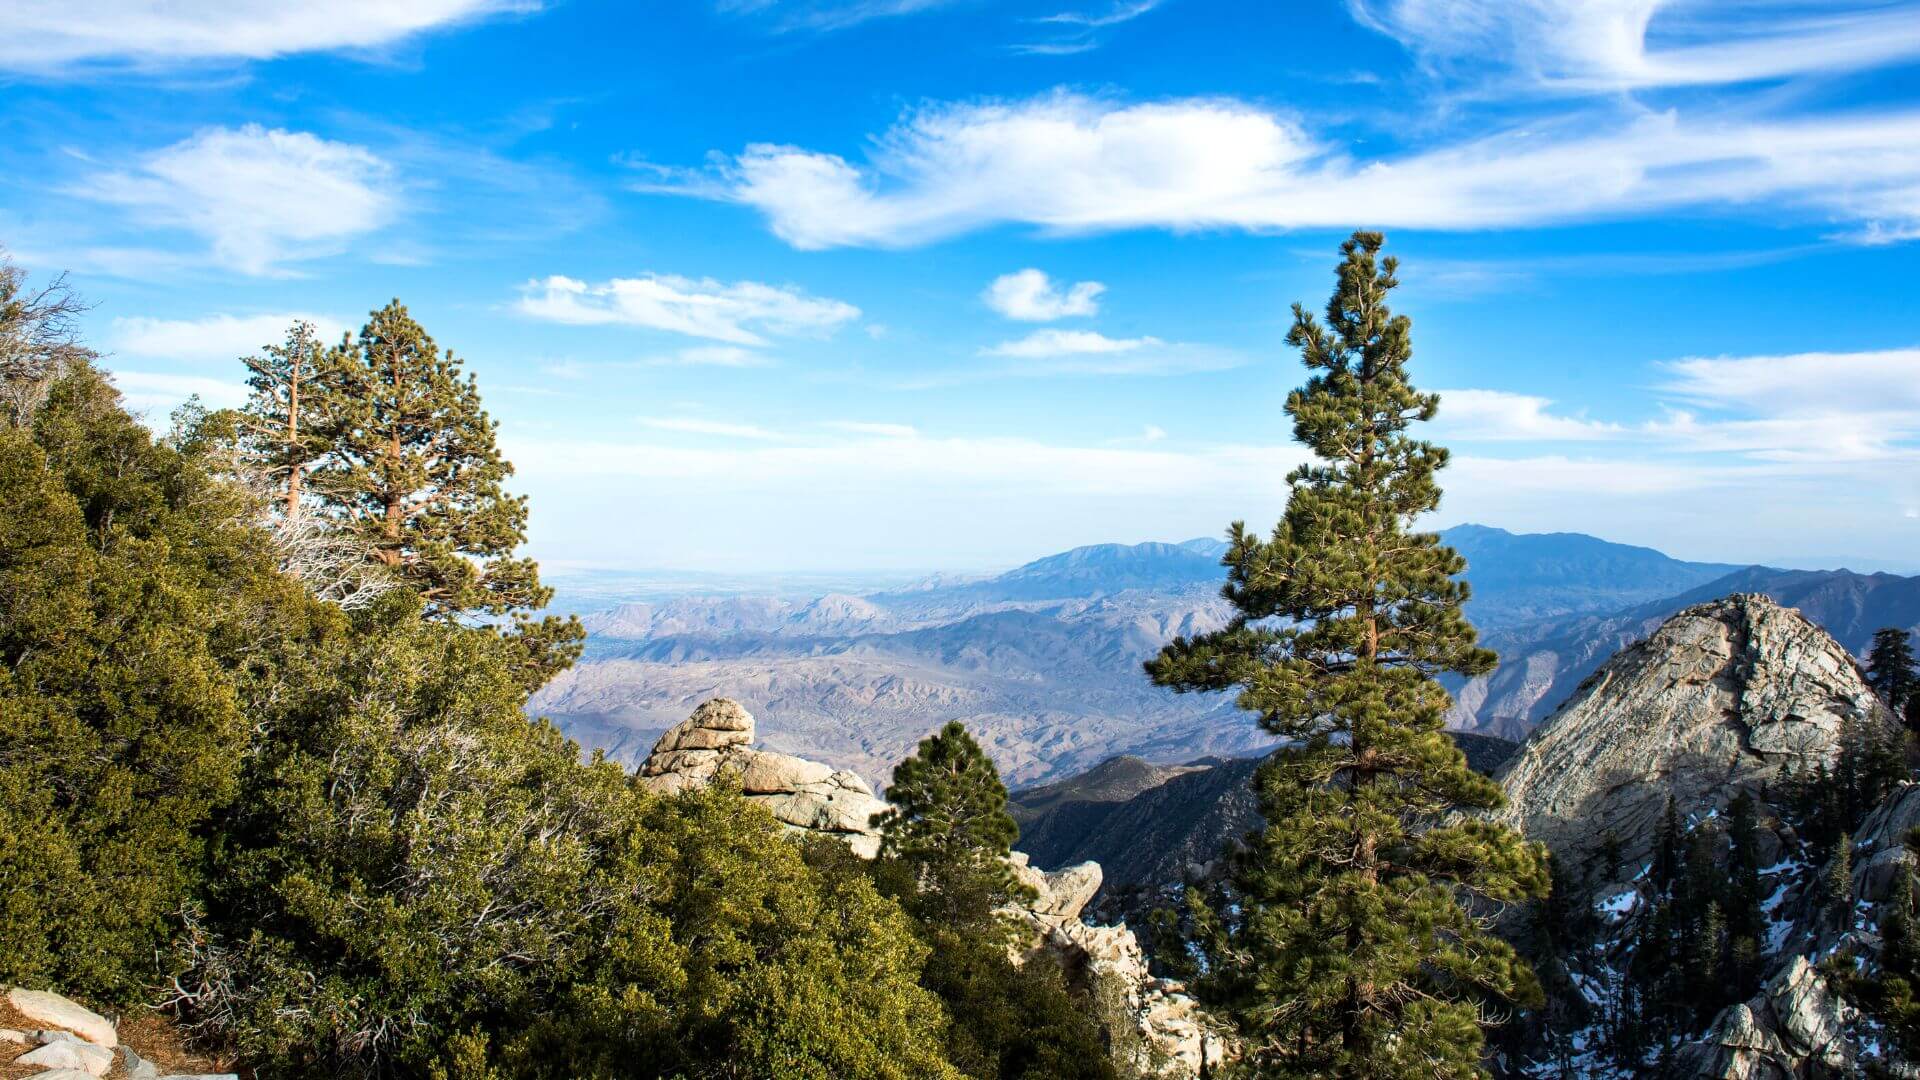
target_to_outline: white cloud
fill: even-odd
[[[1167,436],[1167,432],[1162,428],[1156,425],[1148,424],[1144,428],[1140,439],[1149,442],[1163,441]]]
[[[1116,0],[1100,12],[1064,12],[1036,19],[1038,22],[1073,26],[1104,27],[1127,22],[1149,13],[1161,5],[1164,0]]]
[[[154,420],[164,419],[164,414],[196,394],[207,406],[215,408],[236,407],[245,403],[248,390],[242,383],[195,375],[127,370],[113,370],[110,375],[131,410],[155,414]]]
[[[1920,7],[1910,3],[1781,3],[1709,5],[1672,0],[1348,0],[1361,21],[1391,35],[1433,63],[1480,70],[1503,63],[1540,82],[1577,90],[1732,84],[1810,74],[1856,71],[1920,57]]]
[[[1790,415],[1920,409],[1920,347],[1851,353],[1822,352],[1769,356],[1689,358],[1663,365],[1672,377],[1660,388],[1670,394],[1713,407],[1743,407]]]
[[[331,344],[348,328],[343,320],[306,313],[280,313],[245,316],[218,314],[198,319],[172,320],[143,317],[120,317],[112,321],[111,341],[115,352],[130,356],[191,362],[200,361],[226,362],[259,353],[263,346],[281,344],[293,322],[302,321],[313,324],[317,338],[324,344]]]
[[[916,14],[949,5],[956,0],[718,0],[715,7],[723,13],[764,16],[770,19],[769,25],[779,31],[805,30],[828,31],[843,29],[876,19]]]
[[[1435,425],[1448,437],[1465,440],[1504,441],[1554,441],[1607,439],[1621,434],[1625,430],[1616,424],[1554,414],[1550,410],[1554,403],[1548,398],[1488,389],[1455,389],[1439,391],[1441,402]]]
[[[882,438],[897,439],[916,438],[920,432],[911,425],[854,421],[822,421],[822,427],[851,434],[872,436]]]
[[[1650,432],[1698,452],[1739,453],[1774,461],[1857,461],[1919,456],[1911,443],[1920,436],[1920,347],[1866,352],[1684,359],[1663,365],[1670,378],[1658,389],[1688,405],[1647,426]]]
[[[867,164],[792,146],[757,144],[723,163],[719,183],[691,183],[676,189],[688,195],[726,198],[761,210],[776,234],[800,249],[912,246],[1001,224],[1026,224],[1057,234],[1142,228],[1263,230],[1371,224],[1444,230],[1540,226],[1665,210],[1739,207],[1754,212],[1794,208],[1819,220],[1838,220],[1881,239],[1920,227],[1920,112],[1851,113],[1790,120],[1650,114],[1577,113],[1552,124],[1520,127],[1391,157],[1361,159],[1312,137],[1295,118],[1262,106],[1222,97],[1133,104],[1062,93],[1023,101],[935,106],[913,112],[876,141]]]
[[[1013,52],[1034,55],[1070,55],[1092,50],[1101,44],[1100,31],[1129,22],[1153,11],[1162,5],[1163,0],[1112,0],[1096,10],[1064,11],[1053,15],[1036,18],[1033,22],[1057,31],[1057,35],[1047,40],[1017,44],[1012,47]]]
[[[155,3],[150,0],[11,0],[0,7],[0,68],[60,74],[73,64],[108,62],[150,64],[213,59],[262,59],[299,52],[376,47],[391,44],[422,32],[499,13],[537,10],[532,0],[331,0],[325,4],[262,0],[197,0],[191,3]]]
[[[666,417],[643,417],[640,422],[648,428],[663,431],[762,441],[777,441],[783,438],[780,434],[754,425],[694,418]]]
[[[1020,362],[994,371],[994,375],[1032,376],[1079,375],[1152,376],[1179,375],[1223,370],[1244,365],[1245,357],[1233,350],[1203,345],[1167,342],[1155,337],[1113,338],[1094,331],[1047,328],[979,350],[981,355]]]
[[[258,275],[274,271],[277,263],[338,253],[349,239],[385,225],[397,211],[389,165],[364,147],[323,139],[311,134],[248,125],[241,128],[207,128],[182,141],[145,155],[129,169],[97,174],[75,189],[81,196],[123,207],[141,224],[186,230],[206,238],[217,261],[241,272]]]
[[[859,317],[860,309],[841,301],[810,296],[799,289],[745,281],[725,284],[714,279],[692,279],[675,275],[650,274],[634,278],[615,278],[598,285],[559,275],[527,283],[517,306],[524,315],[574,325],[623,325],[649,328],[747,346],[767,345],[769,336],[824,335]]]
[[[985,355],[1032,359],[1077,355],[1126,353],[1166,345],[1159,338],[1147,337],[1115,340],[1095,331],[1043,329],[1017,340],[1005,342],[984,350]]]
[[[766,366],[773,361],[764,354],[737,345],[689,347],[651,358],[648,363],[658,366],[698,366],[742,368]]]
[[[1096,281],[1078,282],[1062,290],[1041,270],[1028,268],[996,278],[982,295],[990,308],[1007,318],[1019,321],[1047,322],[1069,317],[1096,315],[1099,309],[1098,299],[1107,287]]]

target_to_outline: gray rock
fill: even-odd
[[[24,1080],[94,1080],[93,1075],[80,1069],[59,1068],[32,1074]]]
[[[15,1064],[33,1066],[48,1070],[61,1069],[77,1070],[93,1077],[102,1077],[112,1068],[114,1056],[111,1050],[86,1041],[70,1038],[44,1039],[43,1045],[15,1059]]]
[[[1610,832],[1619,838],[1627,867],[1644,865],[1670,794],[1682,816],[1697,820],[1722,810],[1740,792],[1777,778],[1789,765],[1802,772],[1837,755],[1843,724],[1893,724],[1893,719],[1865,683],[1852,657],[1817,625],[1763,596],[1742,594],[1683,610],[1646,640],[1621,652],[1595,672],[1566,705],[1539,728],[1498,774],[1509,802],[1497,816],[1569,859],[1593,851]]]
[[[6,992],[8,1003],[25,1017],[49,1027],[68,1030],[97,1045],[110,1049],[118,1044],[117,1032],[114,1024],[98,1014],[57,994],[14,987]]]
[[[1855,1060],[1854,1049],[1845,1032],[1852,1014],[1803,955],[1794,955],[1751,1001],[1724,1009],[1703,1039],[1682,1048],[1679,1058],[1683,1075],[1713,1080],[1792,1080],[1812,1076],[1851,1075]]]
[[[826,783],[838,775],[830,766],[785,754],[748,750],[729,762],[729,770],[737,775],[743,792],[750,794],[768,794],[792,791],[806,785]]]
[[[0,1044],[31,1045],[33,1041],[27,1033],[11,1029],[0,1028]]]
[[[118,1050],[122,1076],[127,1080],[159,1080],[160,1074],[156,1066],[142,1058],[129,1047],[122,1045]]]
[[[1102,882],[1102,869],[1096,862],[1084,862],[1058,871],[1041,874],[1044,884],[1040,900],[1033,905],[1037,913],[1067,919],[1077,918],[1086,905],[1098,891]]]
[[[652,750],[655,755],[676,750],[699,749],[716,749],[750,744],[754,740],[755,725],[754,718],[745,708],[730,699],[715,698],[701,704],[688,719],[663,734]]]

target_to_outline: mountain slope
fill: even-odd
[[[1023,829],[1019,846],[1043,865],[1068,865],[1089,860],[1101,863],[1106,878],[1090,909],[1102,920],[1123,919],[1134,925],[1153,907],[1169,901],[1168,889],[1213,872],[1227,845],[1260,825],[1257,804],[1251,784],[1262,757],[1199,760],[1183,766],[1155,766],[1136,758],[1118,757],[1064,781],[1012,793],[1008,807]],[[1453,734],[1474,768],[1490,774],[1516,747],[1508,741],[1461,733]]]
[[[1874,630],[1886,626],[1920,629],[1920,577],[1829,571],[1804,571],[1748,567],[1677,595],[1637,604],[1608,614],[1574,615],[1489,630],[1482,642],[1500,654],[1502,665],[1491,674],[1455,688],[1456,707],[1449,720],[1453,727],[1512,738],[1522,737],[1570,697],[1583,680],[1617,651],[1646,637],[1677,611],[1730,594],[1753,592],[1800,611],[1857,656],[1866,650]]]
[[[1442,531],[1441,540],[1461,553],[1468,562],[1466,577],[1474,589],[1468,615],[1483,630],[1549,617],[1582,612],[1614,611],[1632,604],[1681,593],[1741,569],[1735,565],[1679,561],[1653,549],[1611,542],[1578,533],[1520,534],[1469,523]]]

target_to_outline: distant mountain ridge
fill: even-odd
[[[683,595],[615,605],[590,615],[586,658],[535,697],[532,710],[552,717],[583,743],[630,761],[642,756],[654,737],[710,696],[733,696],[761,716],[768,746],[858,771],[878,783],[927,731],[956,718],[976,731],[1012,782],[1031,784],[1073,774],[1123,753],[1162,763],[1256,754],[1272,743],[1219,695],[1174,695],[1149,684],[1139,668],[1166,640],[1223,626],[1232,613],[1221,598],[1223,541],[1203,538],[1182,543],[1096,544],[1058,553],[988,577],[940,577],[869,593]],[[1679,607],[1730,592],[1751,590],[1800,607],[1856,651],[1878,625],[1920,625],[1920,578],[1738,567],[1676,560],[1650,549],[1570,533],[1524,534],[1467,524],[1440,534],[1465,555],[1474,595],[1466,611],[1504,662],[1491,676],[1455,686],[1458,702],[1450,721],[1456,728],[1518,738],[1554,708],[1600,662]]]
[[[1467,614],[1482,629],[1557,615],[1617,609],[1638,602],[1674,595],[1742,569],[1741,565],[1679,561],[1651,548],[1616,543],[1579,533],[1517,534],[1484,525],[1466,524],[1441,531],[1440,539],[1466,557],[1472,592]]]

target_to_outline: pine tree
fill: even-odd
[[[284,515],[289,519],[301,517],[304,478],[307,471],[327,452],[328,442],[318,429],[316,407],[324,388],[316,383],[327,352],[315,336],[313,324],[299,320],[290,327],[282,344],[263,347],[261,355],[242,359],[251,374],[247,382],[252,392],[240,415],[245,450],[251,463],[266,472],[276,486]]]
[[[1432,419],[1439,401],[1409,384],[1410,321],[1388,310],[1396,260],[1377,260],[1383,237],[1361,231],[1346,242],[1324,325],[1296,304],[1289,340],[1314,374],[1285,403],[1297,437],[1320,459],[1290,474],[1291,498],[1269,540],[1233,525],[1225,590],[1236,616],[1222,631],[1173,641],[1146,668],[1156,683],[1182,691],[1238,691],[1238,704],[1288,743],[1263,766],[1256,781],[1266,824],[1236,868],[1233,902],[1198,917],[1198,945],[1210,962],[1200,991],[1233,1019],[1247,1043],[1248,1062],[1261,1076],[1448,1077],[1479,1075],[1489,1002],[1539,1000],[1536,979],[1510,946],[1483,928],[1467,909],[1476,900],[1517,901],[1545,894],[1547,859],[1508,828],[1452,811],[1492,809],[1502,802],[1497,784],[1473,772],[1442,729],[1449,700],[1435,676],[1484,674],[1495,662],[1462,616],[1464,559],[1411,524],[1440,503],[1435,474],[1447,462],[1447,451],[1407,435],[1411,423]]]
[[[1884,1060],[1867,1070],[1869,1076],[1910,1076],[1912,1066],[1920,1063],[1920,932],[1916,929],[1913,861],[1920,858],[1920,830],[1914,830],[1905,837],[1908,859],[1897,865],[1891,893],[1880,907],[1879,926],[1881,943],[1877,962],[1857,966],[1850,955],[1842,954],[1831,960],[1828,970],[1846,997],[1856,1002],[1885,1035],[1881,1055]]]
[[[1867,668],[1867,681],[1896,715],[1902,715],[1920,687],[1920,675],[1916,675],[1916,665],[1908,631],[1898,628],[1888,627],[1877,630],[1873,637]]]
[[[1656,840],[1650,870],[1650,878],[1661,898],[1670,897],[1681,872],[1683,834],[1680,827],[1675,799],[1669,794]]]
[[[397,300],[373,313],[357,337],[328,352],[316,407],[327,454],[311,474],[312,485],[327,515],[345,532],[364,543],[372,559],[419,593],[430,616],[447,619],[512,615],[524,654],[523,683],[536,687],[577,658],[584,633],[577,620],[550,617],[536,622],[525,614],[546,605],[553,592],[540,582],[536,563],[511,556],[525,540],[526,498],[507,495],[502,485],[514,470],[495,445],[496,425],[483,409],[475,380],[451,353],[443,351]]]
[[[983,920],[1000,904],[1023,893],[1004,860],[1018,836],[1018,827],[1006,809],[1007,794],[993,763],[959,721],[954,721],[921,741],[914,754],[899,762],[885,795],[891,809],[874,815],[872,824],[882,832],[882,859],[896,860],[911,871],[933,906],[943,908],[949,919]]]
[[[1851,836],[1843,832],[1835,842],[1830,855],[1823,884],[1824,897],[1835,914],[1838,926],[1842,929],[1850,927],[1852,910],[1851,856]]]

